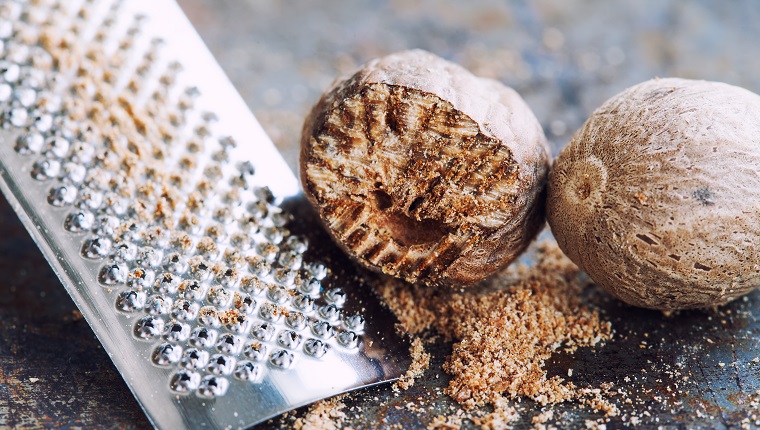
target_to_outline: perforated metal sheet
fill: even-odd
[[[299,196],[296,180],[174,2],[40,2],[34,5],[8,0],[0,4],[0,125],[0,186],[115,363],[152,422],[160,428],[210,428],[245,427],[314,400],[398,377],[408,366],[406,346],[393,332],[393,320],[342,263],[321,262],[320,243],[310,244],[298,218],[284,208]]]

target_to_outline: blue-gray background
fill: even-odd
[[[760,92],[760,4],[756,1],[675,1],[653,0],[621,2],[595,1],[465,1],[457,0],[435,1],[259,1],[180,0],[182,6],[245,100],[281,149],[291,166],[296,166],[296,148],[304,114],[333,79],[350,72],[369,59],[403,49],[422,48],[463,65],[476,74],[495,78],[518,90],[532,108],[556,147],[563,145],[588,116],[603,101],[630,85],[655,77],[673,76],[722,81]]]

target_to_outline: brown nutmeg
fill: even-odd
[[[528,106],[515,91],[495,81],[476,77],[463,68],[422,50],[400,52],[370,62],[349,78],[335,83],[313,108],[304,125],[301,144],[300,175],[305,194],[317,209],[327,230],[349,255],[368,267],[406,280],[431,285],[467,285],[488,277],[513,260],[537,234],[544,222],[544,190],[549,158],[544,133]]]
[[[636,85],[613,97],[595,111],[555,161],[548,188],[547,218],[562,250],[600,286],[630,304],[664,310],[706,307],[722,304],[760,286],[760,96],[746,90],[722,83],[680,79],[657,79]]]

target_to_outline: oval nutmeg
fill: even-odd
[[[632,305],[664,310],[710,307],[727,302],[760,286],[760,96],[744,89],[722,83],[669,78],[646,81],[613,97],[596,110],[555,160],[548,185],[547,218],[561,249],[601,287]]]
[[[328,231],[348,254],[368,267],[406,280],[431,285],[468,285],[494,274],[520,254],[543,226],[545,189],[549,158],[544,131],[519,94],[496,81],[476,77],[463,68],[422,50],[400,52],[369,62],[349,78],[335,83],[318,101],[305,122],[301,141],[300,174],[305,194],[314,205]]]

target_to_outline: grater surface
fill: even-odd
[[[378,305],[368,288],[341,256],[332,256],[303,209],[296,179],[174,2],[110,1],[2,1],[0,7],[0,187],[113,360],[154,425],[161,428],[244,428],[296,407],[355,388],[394,379],[408,368],[407,346],[394,334],[392,316]]]

